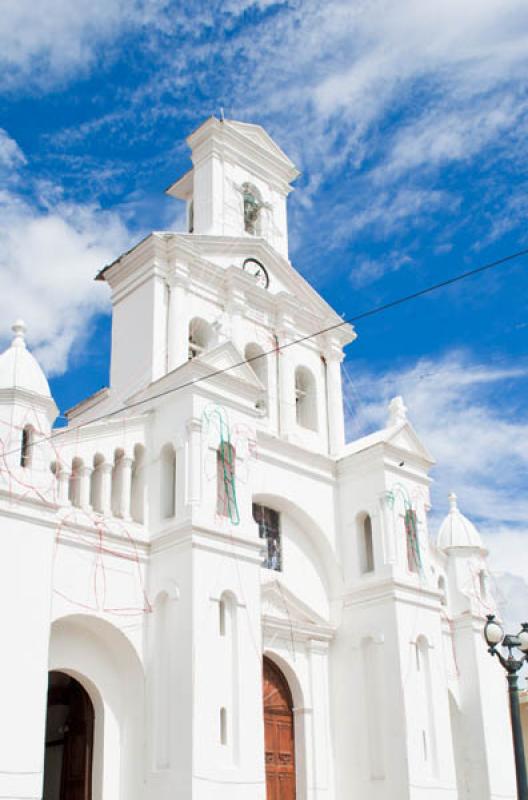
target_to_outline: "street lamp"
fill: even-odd
[[[518,693],[518,674],[524,662],[528,661],[528,623],[523,623],[520,632],[516,635],[504,634],[503,628],[493,615],[487,615],[487,621],[484,627],[484,636],[488,646],[488,652],[493,656],[497,656],[507,673],[509,699],[515,759],[518,800],[528,800],[528,782],[520,714],[520,707]],[[500,645],[508,650],[508,658],[504,657],[496,648]],[[515,658],[513,652],[516,647],[521,653],[520,658]]]

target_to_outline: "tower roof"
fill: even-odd
[[[14,334],[10,347],[0,355],[0,389],[17,389],[30,392],[44,397],[51,398],[51,394],[48,382],[42,369],[33,355],[28,351],[25,340],[26,326],[22,320],[17,320],[12,327]]]
[[[437,545],[439,549],[459,548],[466,547],[483,549],[483,545],[481,537],[477,529],[473,523],[462,514],[458,508],[456,495],[452,492],[449,496],[449,511],[442,523],[439,530],[437,541]]]

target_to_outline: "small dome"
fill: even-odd
[[[42,369],[35,358],[27,349],[25,339],[26,325],[19,319],[11,328],[15,335],[10,346],[0,357],[0,390],[13,388],[31,392],[46,397],[51,397],[49,385]]]
[[[449,497],[450,510],[440,527],[437,540],[437,546],[441,549],[467,547],[483,549],[483,544],[479,533],[475,526],[462,514],[458,508],[456,495],[452,492]]]

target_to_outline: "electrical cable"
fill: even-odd
[[[184,389],[243,366],[260,358],[267,357],[294,345],[304,342],[347,325],[389,310],[405,303],[419,298],[468,278],[492,269],[517,259],[528,254],[528,248],[521,250],[475,268],[464,272],[420,290],[393,300],[342,320],[338,322],[275,347],[271,350],[266,351],[223,368],[215,370],[208,374],[185,382],[179,385],[113,410],[75,426],[58,429],[48,436],[30,443],[30,447],[63,435],[67,432],[78,430],[86,426],[91,425],[171,394],[176,391]],[[5,456],[18,452],[18,448],[9,452],[4,453]]]

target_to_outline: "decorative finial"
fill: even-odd
[[[396,396],[389,402],[389,426],[393,426],[407,421],[407,409],[401,396]]]
[[[25,324],[23,320],[19,319],[12,325],[12,330],[15,335],[14,336],[11,346],[14,347],[26,347],[25,334],[27,329]]]
[[[458,510],[457,503],[457,495],[453,492],[451,492],[448,496],[450,511],[451,512],[457,511]]]

